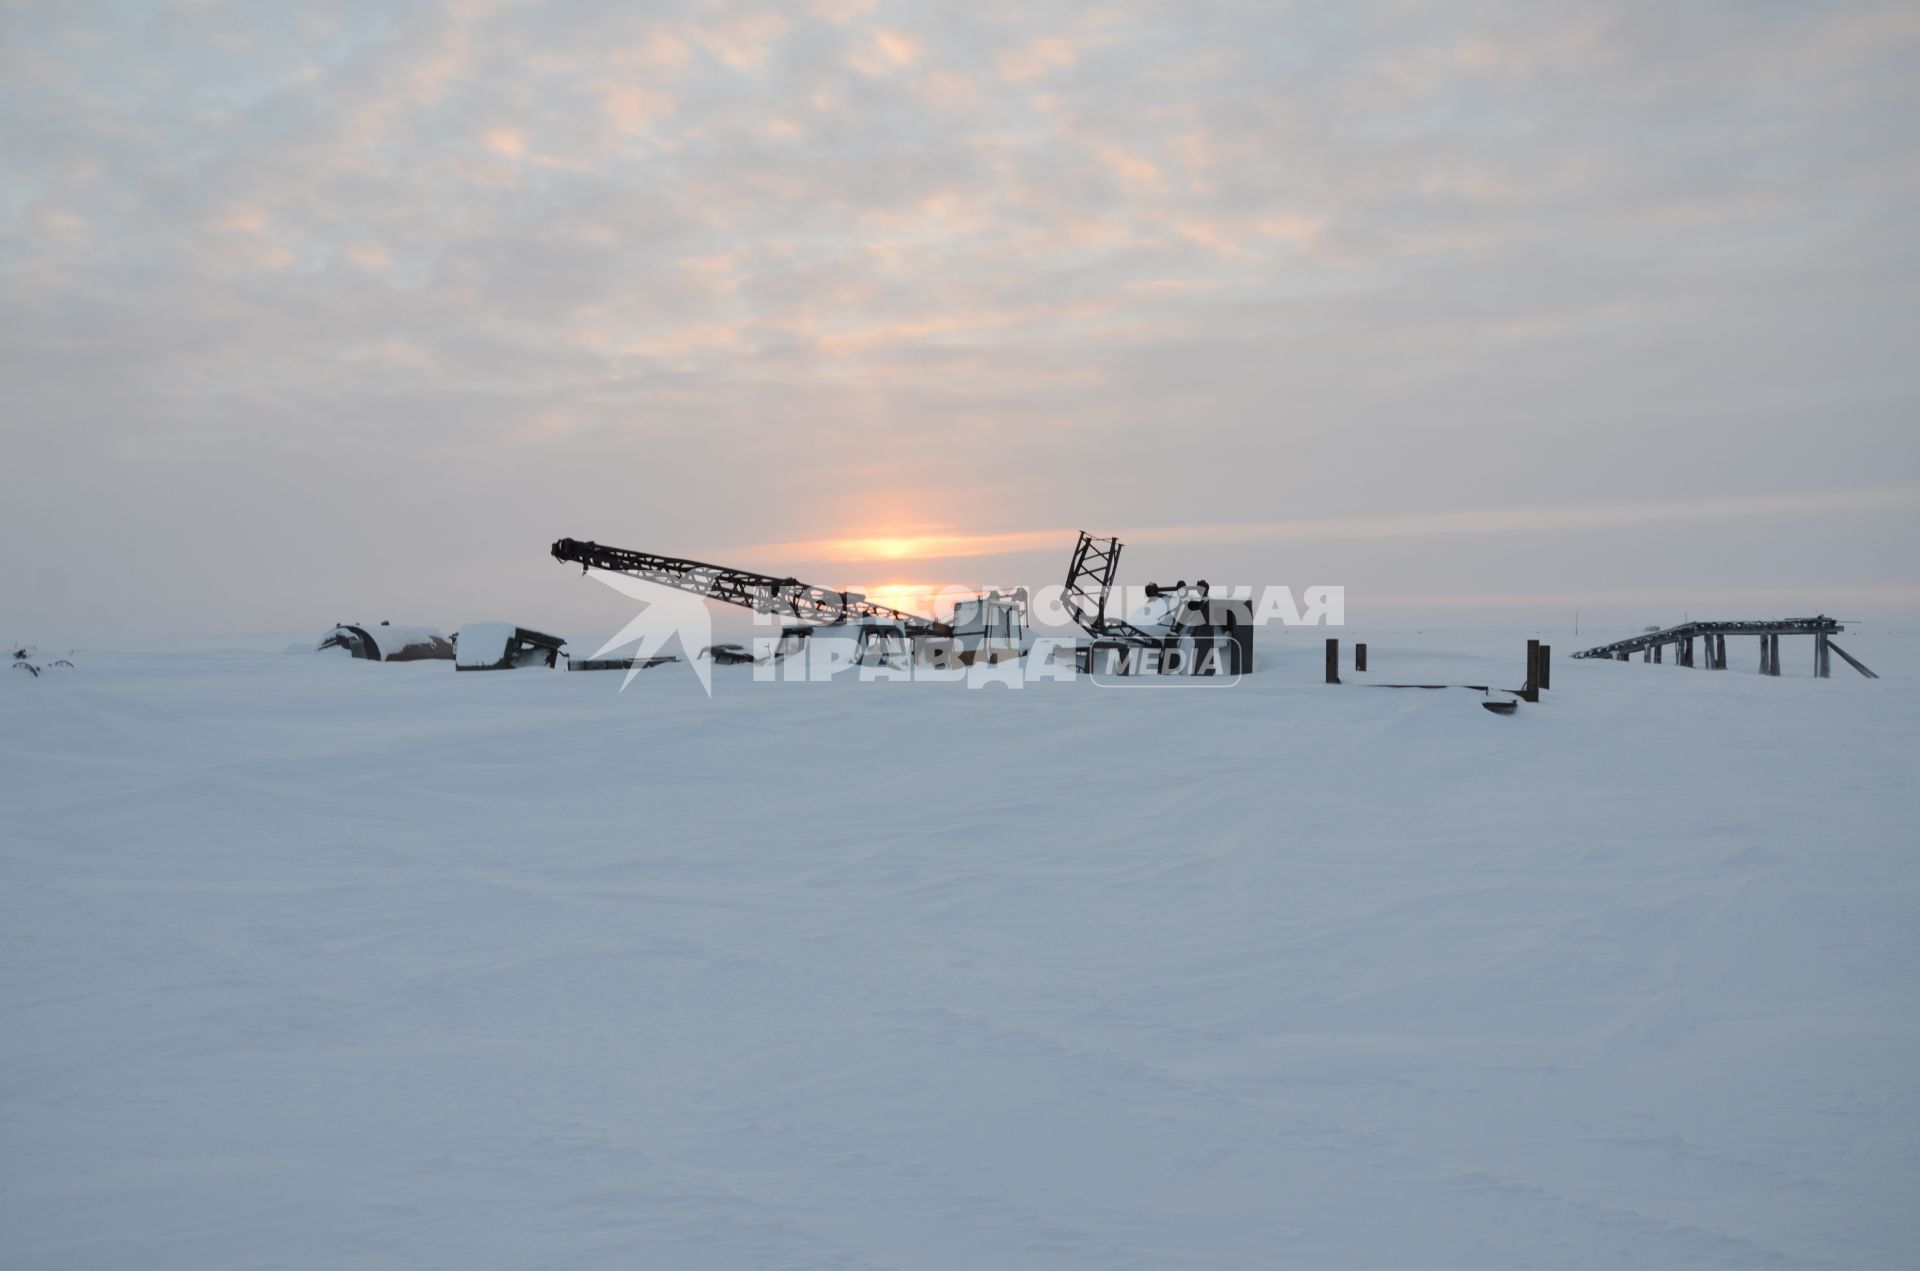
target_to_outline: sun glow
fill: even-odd
[[[865,588],[866,598],[873,603],[907,612],[931,617],[938,597],[952,588],[941,584],[895,582]]]
[[[1052,530],[993,534],[974,534],[931,532],[908,535],[866,536],[760,544],[741,551],[793,560],[842,562],[852,564],[863,562],[945,559],[1058,548],[1062,540],[1071,545],[1073,530]]]
[[[922,547],[926,540],[922,538],[899,537],[850,540],[848,545],[854,547],[863,555],[871,559],[896,560],[912,558],[923,554]]]

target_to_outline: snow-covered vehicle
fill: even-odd
[[[456,671],[508,669],[527,667],[556,667],[566,641],[562,638],[509,623],[486,622],[464,624],[454,637]]]
[[[454,644],[437,629],[425,626],[398,626],[383,622],[377,625],[339,624],[324,634],[315,650],[343,649],[358,659],[392,662],[420,660],[452,660],[455,656]]]

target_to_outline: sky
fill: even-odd
[[[1346,587],[1350,623],[1617,624],[1823,611],[1866,621],[1920,614],[1920,7],[1910,3],[966,3],[0,3],[0,637],[23,640],[501,619],[581,634],[620,626],[628,602],[547,556],[563,535],[858,587],[1058,583],[1079,528],[1123,539],[1122,578]]]

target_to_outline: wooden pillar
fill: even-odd
[[[1338,685],[1340,681],[1338,673],[1339,653],[1339,640],[1335,638],[1328,638],[1325,643],[1325,682],[1330,685]]]
[[[1653,647],[1650,646],[1643,650],[1643,663],[1651,663],[1653,660]]]
[[[1355,647],[1355,672],[1366,672],[1368,668],[1368,645],[1363,642],[1356,642]]]
[[[1539,696],[1538,668],[1540,643],[1537,639],[1527,641],[1526,660],[1526,676],[1520,696],[1522,700],[1529,702],[1538,702]]]
[[[1662,641],[1661,643],[1656,643],[1653,647],[1653,662],[1657,664],[1662,662],[1665,645]]]
[[[1876,679],[1880,677],[1829,638],[1827,642],[1829,650],[1833,653],[1837,653],[1844,661],[1865,677]]]
[[[1819,678],[1830,678],[1831,660],[1828,635],[1822,631],[1815,634],[1815,675]]]
[[[1551,646],[1542,644],[1538,648],[1538,687],[1543,690],[1551,690],[1550,680]]]
[[[1715,669],[1722,670],[1727,670],[1725,642],[1725,633],[1716,633],[1712,638],[1714,646],[1714,655]]]

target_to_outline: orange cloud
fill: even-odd
[[[788,21],[777,13],[770,12],[745,16],[698,33],[696,38],[708,52],[734,70],[744,72],[758,69],[770,55],[774,47],[787,32]]]
[[[669,95],[634,84],[620,84],[608,88],[602,95],[602,109],[613,128],[628,133],[640,133],[659,120],[673,114],[676,107],[674,99]]]
[[[1162,190],[1166,184],[1159,167],[1145,158],[1117,145],[1100,141],[1088,141],[1086,147],[1111,174],[1125,183],[1146,190]]]
[[[1037,40],[1020,49],[1003,54],[997,61],[997,66],[1003,79],[1016,83],[1032,80],[1070,66],[1077,60],[1077,52],[1067,41],[1056,37],[1048,37]]]
[[[856,68],[869,75],[885,75],[909,68],[919,61],[925,43],[918,37],[904,32],[877,30],[873,34],[869,46],[850,55],[848,60]]]
[[[1667,523],[1709,522],[1920,506],[1920,486],[1878,489],[1555,507],[1522,507],[1445,512],[1146,527],[1120,533],[1128,543],[1250,543],[1295,540],[1359,540],[1509,532],[1543,532]],[[1070,548],[1077,530],[1060,527],[985,535],[934,532],[796,541],[756,545],[736,550],[795,561],[847,563],[957,558]]]
[[[481,139],[486,149],[502,157],[517,158],[523,155],[526,149],[526,141],[524,132],[518,129],[508,128],[498,128],[486,132]]]
[[[263,209],[253,206],[243,206],[230,209],[212,221],[212,227],[219,231],[229,233],[256,234],[263,232],[268,226],[268,216]]]
[[[1042,530],[986,535],[935,533],[795,541],[754,545],[737,549],[743,556],[750,554],[797,562],[860,563],[909,560],[958,558],[1036,550],[1060,544],[1063,533],[1070,546],[1073,531]]]

